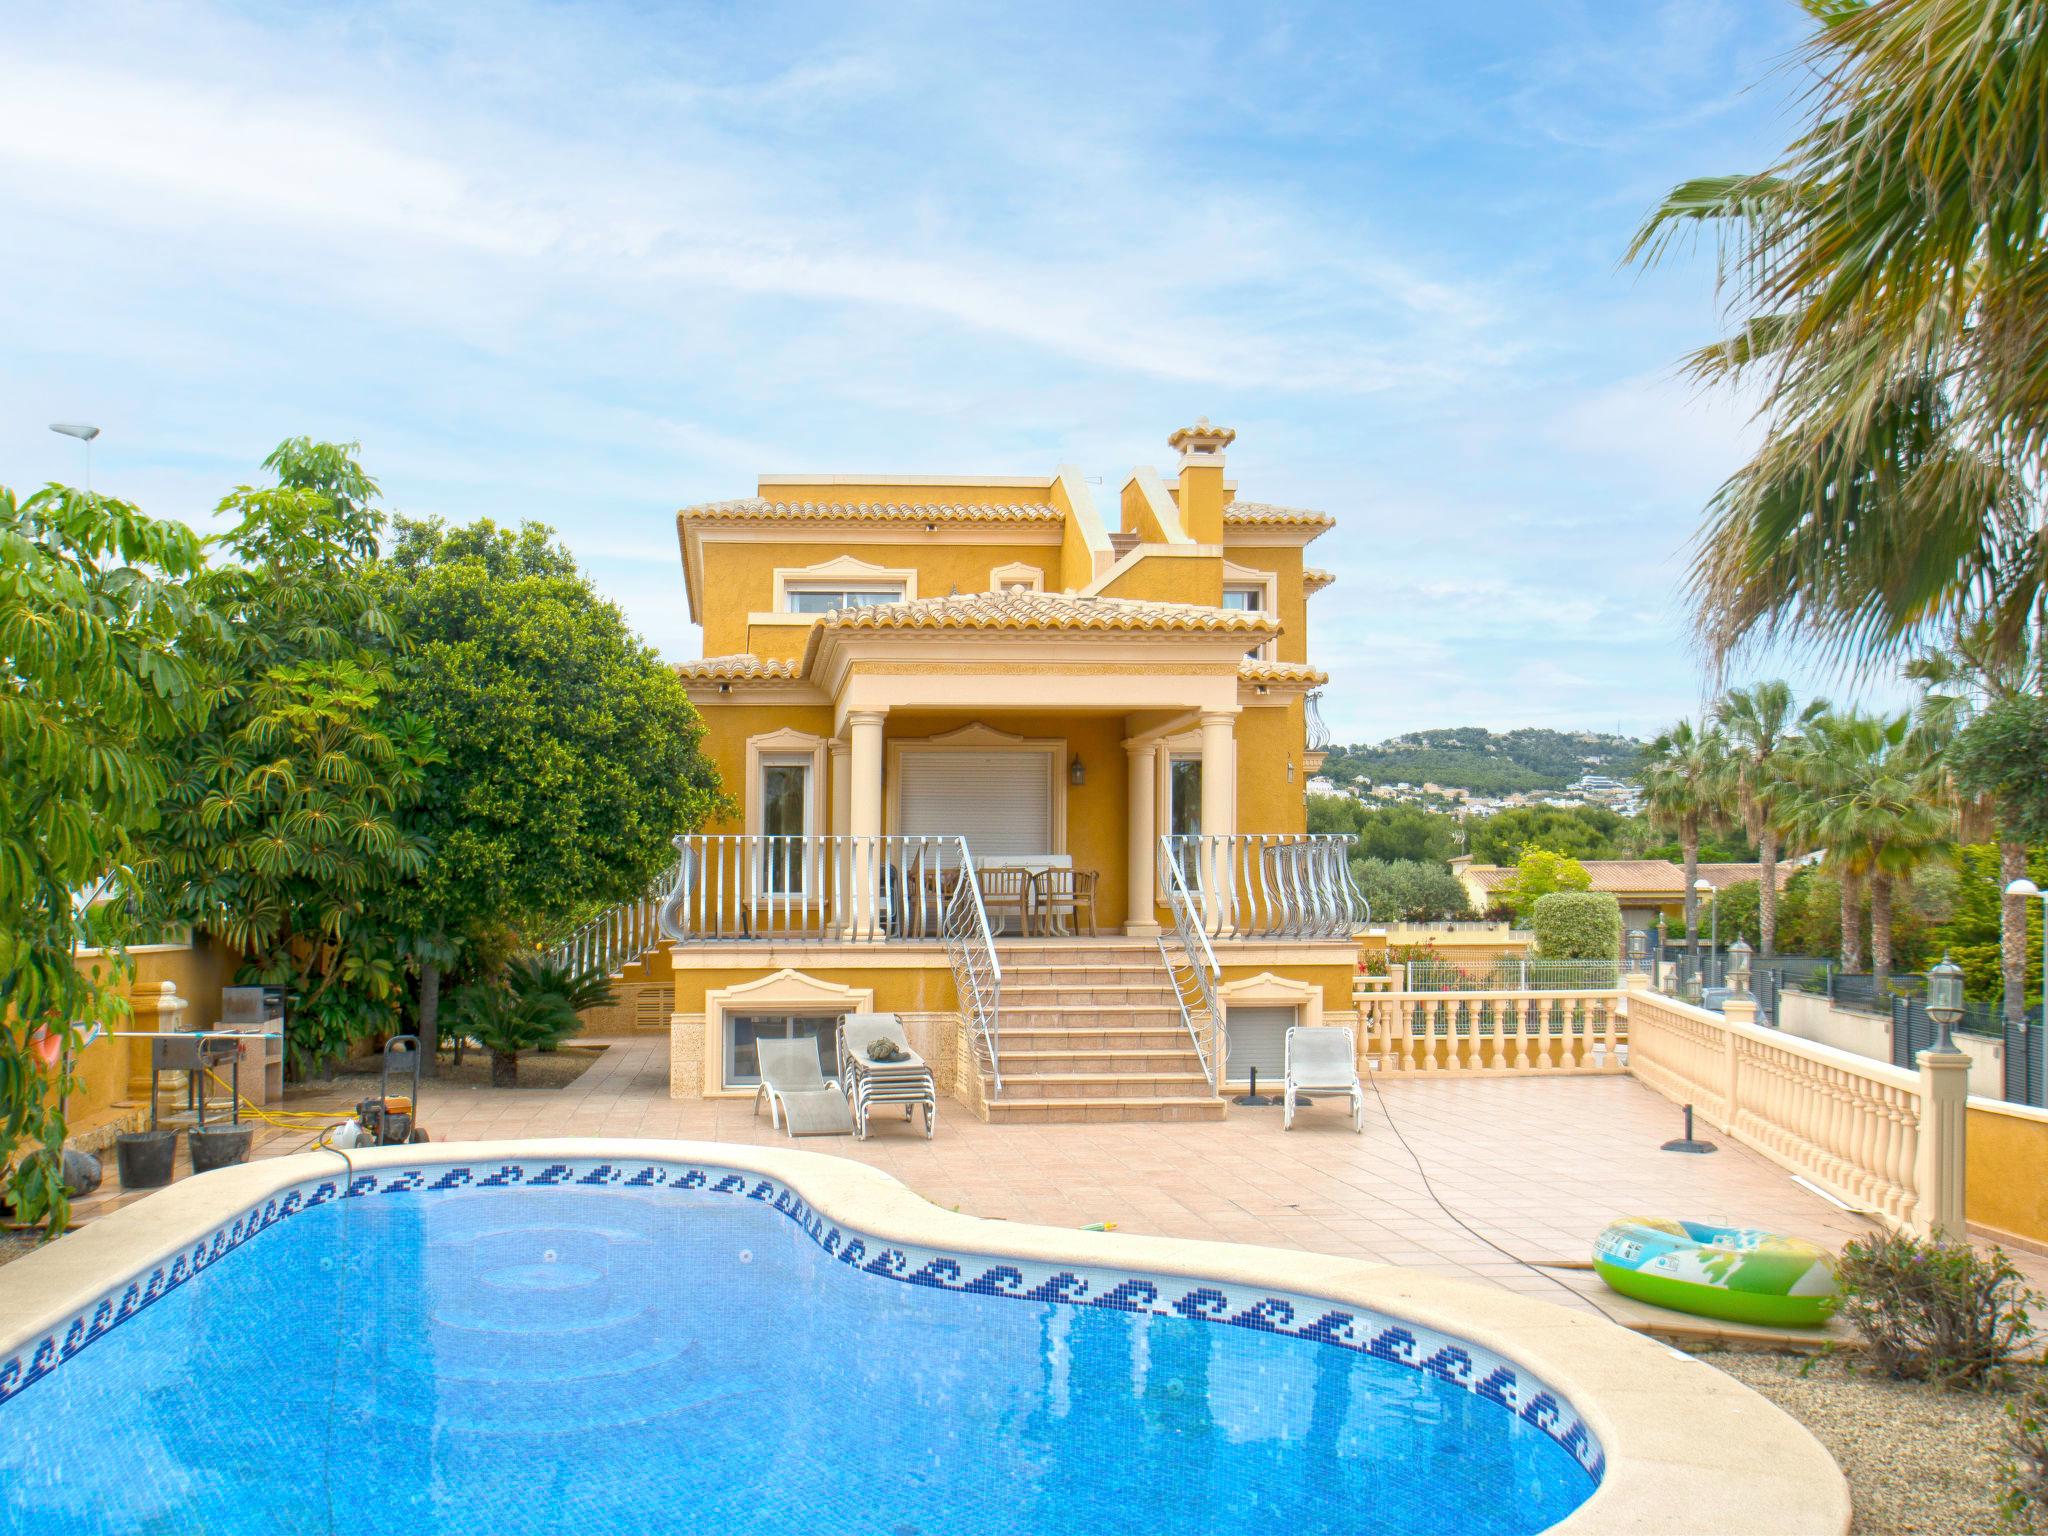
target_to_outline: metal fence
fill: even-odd
[[[2026,1016],[2011,1025],[2005,1020],[2002,1003],[1966,1002],[1955,1033],[1999,1041],[2003,1047],[2003,1097],[2009,1102],[2036,1107],[2048,1107],[2048,1034],[2036,1017]],[[1912,1069],[1920,1052],[1933,1048],[1939,1031],[1919,997],[1894,996],[1891,1005],[1892,1065]]]
[[[1417,960],[1407,966],[1407,990],[1414,992],[1539,991],[1582,991],[1612,989],[1621,985],[1620,967],[1611,962],[1535,959],[1505,957],[1484,961]]]

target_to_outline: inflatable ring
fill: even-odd
[[[1785,1327],[1824,1326],[1838,1301],[1833,1261],[1827,1250],[1805,1240],[1755,1230],[1719,1227],[1659,1218],[1627,1218],[1609,1224],[1596,1239],[1593,1261],[1596,1272],[1615,1291],[1653,1305],[1736,1322]]]

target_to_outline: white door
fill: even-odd
[[[899,832],[910,835],[962,835],[974,857],[1055,853],[1050,758],[1045,752],[905,751],[900,757],[898,790]]]

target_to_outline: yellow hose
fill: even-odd
[[[298,1131],[332,1127],[337,1121],[337,1112],[270,1110],[256,1104],[235,1090],[211,1068],[201,1068],[205,1075],[217,1086],[234,1094],[244,1113],[262,1123],[281,1130]],[[339,1116],[343,1122],[354,1117],[343,1111]]]

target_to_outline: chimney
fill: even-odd
[[[1183,528],[1195,544],[1217,546],[1223,543],[1224,471],[1223,449],[1235,440],[1233,429],[1212,427],[1205,416],[1192,427],[1180,429],[1170,436],[1168,445],[1181,451],[1178,504]]]

